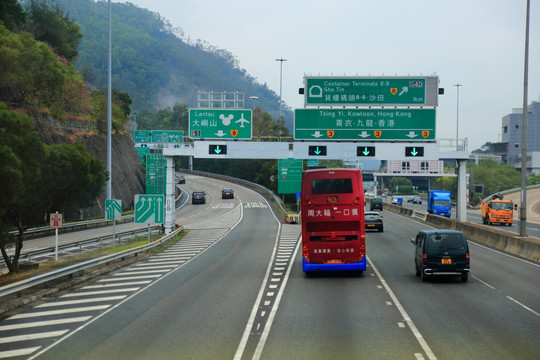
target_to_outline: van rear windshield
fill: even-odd
[[[353,193],[353,187],[351,178],[340,178],[336,179],[312,179],[312,188],[311,192],[316,195],[325,194],[336,194]]]
[[[428,240],[427,250],[460,250],[465,249],[465,242],[462,236],[454,234],[434,234],[429,237]]]

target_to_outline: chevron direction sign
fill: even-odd
[[[135,196],[135,223],[164,223],[164,195],[156,195],[140,194]]]
[[[107,199],[105,200],[106,220],[121,220],[122,210],[122,200],[114,199]]]

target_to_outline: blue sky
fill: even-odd
[[[502,117],[512,112],[512,108],[521,108],[523,101],[524,57],[526,0],[333,0],[278,0],[268,1],[238,0],[130,0],[134,5],[157,12],[174,26],[183,30],[185,36],[230,51],[239,61],[239,65],[259,82],[267,85],[279,95],[280,87],[280,63],[277,58],[288,59],[283,64],[282,91],[284,101],[293,109],[303,107],[304,99],[298,92],[305,75],[324,76],[401,76],[438,75],[445,94],[439,97],[437,112],[437,138],[455,138],[458,129],[460,138],[468,138],[469,152],[488,142],[500,141]],[[528,103],[540,100],[540,1],[531,0],[529,52]],[[457,126],[457,88],[454,84],[462,84],[459,88],[459,125]]]

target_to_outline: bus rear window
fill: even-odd
[[[352,178],[341,178],[336,179],[312,179],[312,188],[311,193],[315,195],[328,194],[339,194],[352,193],[353,191]]]

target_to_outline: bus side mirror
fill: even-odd
[[[518,210],[518,205],[516,204],[514,204],[514,209],[517,210]]]

